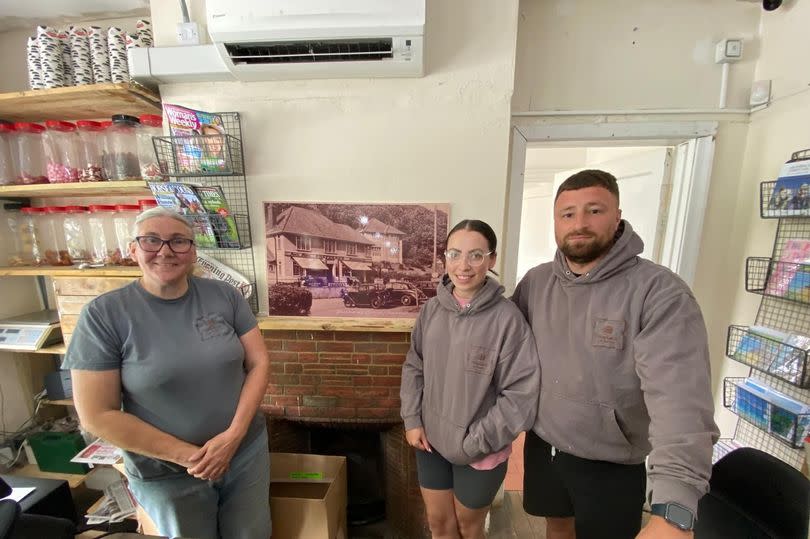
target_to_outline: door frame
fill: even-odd
[[[682,143],[708,137],[713,141],[718,129],[718,123],[713,121],[683,121],[679,122],[614,122],[585,124],[581,123],[533,123],[529,125],[513,125],[510,134],[510,154],[506,200],[508,210],[504,217],[503,252],[503,283],[510,294],[516,284],[517,258],[520,235],[526,154],[528,147],[535,144],[570,146],[580,144],[588,146],[605,145],[615,145],[622,142],[637,144],[677,146]],[[675,220],[687,229],[682,234],[692,240],[680,248],[680,260],[692,280],[699,250],[700,236],[710,182],[714,145],[702,144],[702,153],[697,160],[699,166],[694,167],[687,200],[677,211],[692,217],[701,216],[696,224],[690,219]]]

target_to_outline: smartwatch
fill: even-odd
[[[684,531],[690,531],[694,529],[695,521],[695,517],[691,510],[675,502],[659,503],[651,505],[651,514],[663,517],[667,522]]]

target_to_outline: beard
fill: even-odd
[[[581,232],[575,231],[566,236],[559,248],[568,260],[576,264],[587,264],[599,258],[610,250],[614,242],[614,237],[603,240],[591,233],[589,241],[578,240],[576,244],[569,243],[568,236],[581,235]]]

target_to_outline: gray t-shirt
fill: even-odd
[[[63,368],[100,371],[121,369],[122,409],[159,429],[187,442],[200,445],[228,428],[235,414],[245,377],[244,350],[239,338],[256,326],[257,322],[246,301],[234,287],[221,281],[190,277],[188,292],[175,300],[166,300],[146,292],[137,281],[95,298],[83,308],[66,354]],[[125,451],[125,462],[128,474],[145,479],[186,472],[183,466]],[[265,428],[262,417],[256,414],[242,443],[244,448]]]

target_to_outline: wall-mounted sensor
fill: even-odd
[[[715,51],[715,62],[719,64],[735,62],[742,59],[743,45],[742,39],[724,39],[717,43]]]

